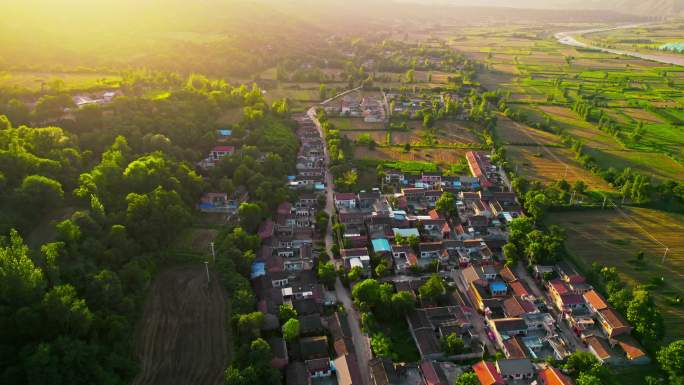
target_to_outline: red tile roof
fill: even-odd
[[[234,146],[217,146],[213,148],[212,152],[228,152],[230,153],[234,152]]]
[[[597,311],[605,309],[609,307],[609,306],[603,297],[599,293],[594,290],[591,290],[583,294],[585,301],[593,307]]]
[[[559,295],[567,294],[570,291],[565,282],[562,281],[558,279],[557,279],[550,281],[549,284],[558,294]]]
[[[482,361],[472,366],[472,368],[479,380],[482,385],[501,385],[505,384],[503,379],[496,369],[495,365],[490,362]]]
[[[539,378],[544,385],[572,385],[571,380],[557,369],[553,367],[549,367],[539,372]]]

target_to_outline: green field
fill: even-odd
[[[466,39],[452,42],[453,47],[473,58],[487,63],[487,69],[477,76],[489,89],[498,89],[506,93],[509,109],[524,115],[523,125],[542,125],[550,121],[553,132],[562,133],[582,142],[584,150],[594,158],[602,168],[614,167],[618,169],[630,167],[651,178],[656,182],[669,179],[684,180],[684,112],[681,107],[684,84],[681,67],[651,62],[635,58],[573,48],[559,44],[551,37],[542,37],[543,27],[532,27],[484,30],[476,27],[465,30]],[[596,100],[591,121],[587,121],[573,110],[573,103],[581,97],[585,100]],[[613,120],[619,129],[618,135],[599,128],[598,119],[601,110]],[[511,143],[531,144],[526,132],[505,132],[503,141]],[[532,133],[547,146],[563,146],[559,135],[555,140]],[[671,35],[684,35],[671,26],[661,29]],[[641,121],[644,126],[642,136],[632,136]],[[631,30],[620,30],[605,34],[629,34]],[[655,33],[656,29],[646,30]]]
[[[46,89],[52,89],[56,87],[60,90],[85,90],[93,88],[118,88],[121,80],[121,76],[115,74],[97,73],[68,73],[46,72],[16,72],[0,71],[0,87],[15,87],[35,91],[39,91],[42,87]]]
[[[680,305],[670,305],[666,298],[678,296],[684,297],[684,233],[684,216],[643,208],[623,209],[623,213],[614,210],[571,212],[564,212],[549,215],[548,223],[561,225],[567,232],[566,248],[587,271],[593,262],[608,266],[615,266],[623,279],[631,285],[648,284],[664,277],[664,283],[653,286],[651,289],[663,313],[666,325],[666,339],[671,340],[684,337],[684,307]],[[638,251],[644,251],[647,257],[644,264],[636,264],[633,259]],[[670,248],[665,263],[661,262],[666,247]]]

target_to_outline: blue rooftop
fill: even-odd
[[[491,291],[496,292],[503,292],[507,290],[507,287],[505,283],[501,281],[495,281],[491,283],[490,286]]]
[[[372,242],[373,249],[376,253],[385,252],[390,252],[391,248],[390,244],[388,240],[384,238],[379,238],[381,239],[373,239]]]
[[[256,278],[260,276],[264,276],[265,274],[265,268],[266,266],[264,262],[255,262],[252,264],[251,271],[251,277],[252,279]]]
[[[220,136],[228,137],[232,135],[232,130],[226,129],[219,129],[218,132]]]

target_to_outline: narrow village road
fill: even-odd
[[[556,322],[556,324],[560,329],[560,333],[565,341],[571,345],[567,347],[572,351],[577,350],[585,351],[587,350],[582,343],[579,338],[563,320],[559,319],[559,314],[556,310],[551,299],[546,292],[539,288],[537,283],[529,273],[522,263],[517,264],[515,274],[521,279],[530,287],[533,293],[538,298],[542,298],[547,307],[548,311],[553,317]]]
[[[369,338],[362,331],[360,325],[360,317],[358,312],[353,305],[349,292],[342,284],[338,277],[335,283],[335,292],[338,300],[343,306],[348,317],[352,340],[360,372],[363,379],[364,385],[370,385],[370,379],[368,363],[372,357]],[[336,260],[332,252],[332,247],[334,243],[332,231],[332,217],[334,214],[334,182],[333,177],[329,171],[329,158],[327,149],[324,145],[324,154],[326,173],[325,177],[326,185],[326,204],[325,211],[330,217],[328,228],[325,238],[325,245],[326,251],[331,257],[336,265],[340,265],[340,261]],[[314,123],[318,130],[322,138],[324,138],[322,127],[315,117],[315,109],[313,106],[307,113]]]
[[[476,332],[480,336],[480,340],[484,342],[486,347],[487,352],[490,356],[494,356],[497,352],[497,348],[489,338],[485,329],[485,317],[481,315],[473,304],[470,298],[467,294],[466,288],[463,285],[461,277],[461,270],[454,270],[452,277],[457,286],[457,288],[463,295],[463,296],[472,310],[472,315],[470,316],[470,320]]]

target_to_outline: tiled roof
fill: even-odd
[[[599,293],[594,290],[591,290],[583,294],[585,301],[593,307],[597,311],[605,309],[609,307],[609,306],[603,297]]]
[[[479,380],[482,385],[501,385],[505,384],[505,383],[502,377],[498,372],[494,364],[490,362],[481,361],[476,364],[472,366],[472,368]]]
[[[539,377],[543,382],[543,384],[548,385],[572,385],[571,380],[557,369],[553,367],[548,367],[539,373]]]

